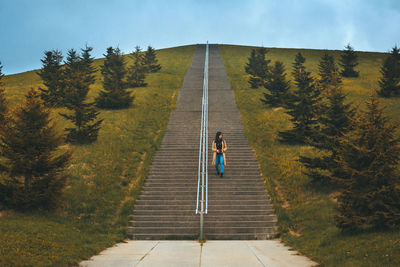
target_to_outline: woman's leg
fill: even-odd
[[[219,161],[219,156],[217,153],[216,158],[216,162],[215,166],[218,174],[219,174],[219,170],[218,166],[220,162]]]
[[[219,172],[223,173],[224,171],[224,161],[223,154],[218,155],[220,156],[220,162],[219,160],[220,166],[221,171]]]

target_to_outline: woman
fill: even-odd
[[[223,138],[223,137],[222,133],[218,131],[216,134],[215,140],[213,140],[212,145],[213,156],[212,165],[216,166],[217,174],[218,176],[219,174],[221,178],[223,177],[224,167],[226,165],[226,161],[225,152],[227,149],[226,141]],[[218,165],[220,165],[220,169],[219,171]]]

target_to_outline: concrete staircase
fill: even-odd
[[[243,131],[242,121],[222,63],[216,45],[210,45],[209,54],[209,135],[208,139],[209,163],[208,213],[204,218],[204,233],[207,239],[267,239],[276,236],[276,220],[273,209],[260,174],[253,150],[249,146]],[[144,188],[135,206],[129,231],[132,239],[194,239],[198,237],[199,231],[199,215],[195,215],[196,201],[201,109],[201,103],[205,54],[205,45],[199,45],[197,49],[178,96],[176,108],[171,114],[167,129],[161,147],[155,154]],[[211,165],[212,157],[211,144],[217,131],[221,131],[226,139],[228,147],[227,156],[227,164],[223,178],[217,177],[215,168]]]

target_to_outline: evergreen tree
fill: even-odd
[[[147,50],[144,56],[144,64],[147,68],[147,71],[153,73],[157,72],[161,70],[161,66],[162,65],[158,64],[158,61],[156,57],[156,53],[154,48],[150,46],[148,46]]]
[[[305,60],[301,53],[298,53],[293,64],[293,70],[292,74],[294,78],[297,89],[291,95],[290,101],[287,105],[287,113],[291,116],[291,120],[295,126],[291,129],[283,132],[279,132],[280,141],[283,142],[290,143],[305,144],[315,136],[315,132],[318,131],[318,117],[320,101],[321,101],[320,92],[315,85],[314,80],[310,72],[306,71],[304,64]]]
[[[109,47],[107,50],[107,54],[104,54],[105,58],[103,66],[101,66],[101,72],[103,76],[103,85],[104,91],[101,91],[99,95],[96,99],[96,103],[97,107],[101,108],[110,109],[118,109],[125,108],[131,106],[134,96],[130,96],[130,93],[126,89],[124,80],[126,73],[125,63],[120,51],[119,48],[115,48]]]
[[[321,92],[329,94],[330,90],[340,86],[342,85],[342,80],[341,80],[339,72],[334,60],[333,56],[330,55],[326,53],[325,52],[321,59],[319,65],[319,75],[320,77],[319,81],[319,85]]]
[[[339,139],[345,134],[352,129],[352,124],[351,119],[354,117],[355,111],[351,104],[346,104],[345,101],[346,96],[343,92],[341,87],[337,85],[333,87],[329,86],[331,88],[330,92],[327,96],[327,101],[321,105],[320,114],[318,118],[321,127],[312,141],[311,145],[326,153],[319,153],[312,157],[300,156],[299,161],[303,163],[306,168],[305,174],[309,176],[314,182],[319,182],[325,184],[332,184],[332,180],[329,178],[333,175],[340,176],[342,172],[340,167],[337,163],[337,156],[336,149],[340,146]]]
[[[85,81],[90,85],[94,84],[96,79],[95,72],[96,74],[97,70],[94,66],[93,64],[95,59],[91,56],[91,52],[94,48],[87,45],[86,44],[85,48],[81,49],[81,59],[82,69],[85,74]]]
[[[0,128],[6,121],[6,116],[8,108],[7,107],[7,103],[5,95],[5,90],[3,87],[2,79],[4,76],[3,72],[2,74],[2,69],[3,67],[1,61],[0,64]]]
[[[391,122],[389,118],[384,115],[384,109],[379,106],[379,102],[373,93],[367,102],[367,110],[354,120],[354,129],[342,138],[338,150],[338,164],[346,176],[333,177],[345,188],[338,199],[338,210],[340,214],[335,216],[336,225],[343,230],[362,229],[372,227],[379,227],[400,226],[400,175],[397,168],[400,156],[400,140],[396,132],[398,125]]]
[[[76,128],[65,128],[68,132],[66,140],[68,142],[81,144],[94,142],[97,138],[101,123],[103,119],[95,121],[99,113],[95,108],[95,103],[85,103],[87,95],[91,85],[95,83],[95,78],[93,74],[95,70],[92,65],[93,59],[90,54],[92,48],[86,46],[86,48],[82,50],[82,56],[78,56],[74,49],[70,49],[68,52],[67,62],[65,62],[65,89],[66,95],[64,104],[73,114],[58,113],[62,116],[71,121],[75,124]]]
[[[343,52],[341,56],[340,64],[343,69],[340,73],[343,77],[357,77],[359,76],[359,72],[354,69],[358,64],[358,57],[352,46],[348,44],[343,51]]]
[[[396,45],[392,50],[390,54],[385,60],[381,68],[382,77],[379,82],[380,88],[378,94],[383,97],[387,97],[396,96],[400,95],[400,58],[399,49]]]
[[[148,70],[148,66],[145,63],[143,54],[139,46],[135,46],[135,51],[131,53],[131,57],[133,58],[134,62],[128,69],[127,84],[128,87],[143,87],[147,85],[144,81]]]
[[[245,70],[246,73],[253,76],[256,76],[257,62],[257,51],[256,49],[252,49],[250,55],[250,57],[248,59],[248,63],[246,63]]]
[[[270,62],[270,60],[266,60],[265,55],[266,57],[267,49],[263,47],[258,49],[253,49],[249,58],[249,61],[245,67],[245,69],[246,73],[250,74],[249,83],[252,89],[253,88],[259,88],[259,87],[264,85],[268,75],[268,65]]]
[[[4,159],[1,169],[6,170],[0,181],[6,195],[0,196],[0,198],[8,207],[20,209],[41,208],[48,208],[52,207],[59,196],[67,178],[62,173],[71,156],[70,151],[60,153],[57,148],[63,144],[63,140],[62,135],[57,135],[55,124],[50,125],[50,110],[44,107],[42,102],[39,98],[39,94],[32,88],[26,95],[26,101],[25,105],[14,112],[15,115],[11,118],[5,127],[1,129],[1,140],[0,145]]]
[[[256,75],[259,79],[260,83],[256,86],[258,87],[263,86],[269,74],[269,70],[268,66],[271,60],[267,60],[266,57],[266,53],[268,52],[266,48],[263,47],[258,49],[258,57],[257,55],[258,61],[257,59],[258,65]]]
[[[281,61],[275,61],[274,67],[271,69],[270,74],[264,86],[268,91],[267,93],[264,93],[264,99],[259,99],[264,103],[274,107],[280,106],[285,107],[288,102],[290,97],[289,93],[290,85],[290,81],[287,80],[285,72],[284,65]]]
[[[325,53],[321,59],[319,66],[319,71],[320,79],[318,84],[319,88],[326,98],[324,102],[321,102],[318,120],[320,128],[316,133],[310,144],[325,153],[319,153],[313,157],[300,156],[299,160],[307,168],[305,172],[315,183],[315,181],[331,185],[332,181],[329,177],[333,174],[340,175],[340,169],[337,165],[336,161],[337,157],[335,150],[339,145],[338,141],[340,137],[351,129],[351,119],[354,115],[355,111],[350,104],[345,104],[345,100],[346,96],[343,92],[342,87],[342,82],[336,65],[333,57]]]
[[[256,75],[257,63],[257,50],[255,49],[251,49],[250,56],[248,59],[248,61],[245,66],[244,69],[246,72],[246,73],[251,75],[254,76]]]
[[[37,74],[39,75],[43,82],[46,88],[38,88],[41,92],[40,96],[46,106],[51,107],[61,107],[63,99],[63,79],[62,75],[61,62],[63,58],[61,51],[55,50],[50,51],[45,51],[45,55],[44,59],[41,59],[42,67]]]
[[[63,93],[62,102],[60,101],[63,104],[61,105],[66,107],[67,103],[70,101],[71,95],[75,89],[75,87],[74,83],[76,83],[76,75],[79,71],[80,73],[81,65],[80,67],[81,63],[80,64],[81,59],[80,57],[74,49],[70,49],[68,52],[66,60],[64,63],[65,67],[62,71],[63,83]]]

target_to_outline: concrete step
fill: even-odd
[[[216,188],[212,187],[206,188],[209,196],[228,195],[236,196],[243,195],[265,195],[267,192],[261,188],[256,186],[250,187],[239,187],[231,186],[229,187],[220,187]],[[177,189],[177,187],[168,188],[164,188],[164,190],[156,190],[152,187],[148,187],[144,188],[142,195],[161,195],[159,196],[177,195],[175,194],[190,196],[193,192],[197,192],[198,187],[201,191],[201,185],[197,187]]]
[[[276,229],[274,228],[268,228],[270,229],[265,229],[265,231],[256,233],[231,233],[223,234],[225,233],[215,234],[205,233],[205,238],[211,240],[261,240],[272,239],[277,237]]]
[[[272,207],[269,207],[261,209],[254,209],[253,207],[249,207],[249,209],[242,210],[234,209],[226,210],[228,209],[218,209],[208,210],[207,216],[217,216],[221,217],[226,216],[247,216],[264,215],[268,215],[273,214],[274,210]],[[196,203],[195,202],[192,208],[182,207],[178,210],[164,209],[152,209],[150,210],[145,208],[143,209],[134,209],[133,213],[134,217],[136,215],[143,216],[141,215],[152,216],[188,216],[195,215],[196,207]],[[199,207],[200,210],[200,204]]]
[[[181,125],[177,126],[177,127],[176,131],[171,130],[167,130],[164,136],[164,138],[173,138],[177,140],[187,140],[193,143],[196,142],[199,144],[200,138],[200,133],[185,133],[179,130],[186,126]],[[240,142],[245,141],[246,143],[247,139],[246,137],[243,132],[243,134],[233,135],[229,135],[225,140],[228,146],[233,142]],[[215,137],[210,135],[207,141],[210,148],[212,143],[213,142]],[[192,122],[190,123],[197,124],[197,122],[196,122]],[[197,139],[193,138],[197,137]],[[189,129],[191,128],[186,128]]]
[[[256,196],[256,195],[264,197],[268,194],[264,191],[263,191],[256,187],[251,188],[241,188],[237,190],[231,188],[225,189],[227,190],[221,189],[218,190],[214,189],[208,189],[208,197],[214,199],[220,196],[224,198],[228,196],[232,196],[232,198],[239,197],[243,198],[245,196]],[[163,191],[155,191],[150,188],[147,191],[146,187],[143,192],[140,196],[154,196],[167,198],[168,197],[181,196],[185,196],[190,198],[196,194],[198,188],[194,188],[191,190],[183,190],[179,191],[172,187],[170,191],[168,187]],[[201,186],[200,188],[200,195],[201,193]]]
[[[243,206],[245,205],[250,206],[257,205],[264,206],[271,203],[266,199],[242,199],[232,198],[230,199],[213,199],[208,201],[209,206],[215,207],[232,205],[233,206]],[[185,200],[177,199],[139,199],[136,201],[136,205],[153,205],[154,207],[175,206],[180,206],[191,205],[194,203],[193,199],[183,199]]]
[[[132,235],[151,233],[153,233],[173,235],[177,234],[182,235],[182,234],[187,235],[195,234],[199,231],[199,227],[195,225],[191,226],[184,226],[180,227],[174,226],[167,227],[163,226],[157,227],[146,226],[138,227],[129,227],[128,230]],[[207,237],[211,237],[213,235],[247,234],[270,233],[272,234],[275,230],[275,227],[226,227],[222,226],[220,227],[210,227],[204,228],[204,232]]]
[[[133,216],[191,216],[195,215],[196,206],[195,202],[190,208],[182,208],[178,210],[172,210],[162,209],[164,210],[158,209],[139,209],[136,205],[133,212]]]
[[[248,226],[241,226],[243,227],[237,226],[239,227],[232,226],[228,227],[224,226],[209,226],[204,228],[204,231],[208,237],[208,235],[217,234],[225,234],[223,235],[232,234],[254,234],[262,232],[274,232],[276,227],[272,226],[264,226],[260,227],[254,226],[256,227]]]
[[[266,193],[262,194],[242,195],[233,195],[229,194],[219,195],[209,195],[208,198],[209,203],[214,203],[214,201],[219,200],[229,200],[233,199],[238,200],[261,200],[265,201]],[[189,196],[185,194],[171,194],[170,196],[166,196],[152,195],[141,194],[139,198],[139,200],[161,200],[159,201],[168,200],[187,200],[194,201],[198,198],[196,198],[196,194],[191,194],[193,195]]]
[[[181,169],[170,167],[171,168],[165,167],[163,168],[150,168],[149,175],[158,174],[164,174],[167,172],[171,175],[181,174],[184,175],[197,175],[199,169],[195,168],[181,168]],[[227,177],[228,173],[232,173],[242,175],[249,175],[253,174],[256,175],[260,175],[260,171],[258,169],[248,168],[244,169],[239,166],[228,166],[227,164],[226,168],[226,172],[224,169],[224,175]],[[208,168],[210,172],[211,171],[216,172],[215,168]]]
[[[157,171],[163,171],[167,170],[167,171],[171,170],[172,171],[181,170],[181,172],[192,171],[194,170],[197,171],[199,170],[198,165],[192,164],[194,165],[187,165],[183,164],[179,165],[165,164],[157,164],[150,168],[150,171],[156,172]],[[223,165],[227,168],[229,167],[230,172],[231,171],[236,171],[240,170],[245,171],[253,171],[256,173],[260,173],[258,169],[258,166],[242,164],[231,164],[231,162],[227,163],[229,164]],[[215,166],[209,165],[208,168],[210,170],[215,170]],[[202,166],[201,165],[200,170],[202,170]],[[206,167],[205,165],[204,168]]]
[[[267,192],[260,190],[258,189],[260,188],[251,188],[253,189],[236,190],[232,189],[228,190],[208,190],[208,194],[209,198],[214,198],[214,197],[230,195],[234,196],[249,195],[260,195],[265,196]],[[146,188],[140,196],[165,196],[167,197],[171,195],[183,195],[189,197],[196,195],[197,189],[196,187],[196,190],[191,190],[179,191],[175,190],[171,191],[163,190],[165,191],[160,191],[148,190]]]
[[[162,227],[148,227],[144,226],[140,227],[128,227],[128,231],[132,234],[143,234],[150,233],[167,234],[171,235],[178,234],[183,234],[188,235],[195,234],[199,231],[199,227],[195,225],[191,226],[184,226],[180,227],[176,226]]]
[[[198,167],[198,162],[199,162],[198,158],[194,159],[186,159],[182,157],[182,158],[171,160],[171,158],[165,157],[163,158],[153,158],[155,167],[156,166],[163,166],[165,165],[170,166],[168,165],[177,166],[185,166]],[[253,166],[258,166],[258,162],[253,159],[249,158],[245,158],[241,157],[243,158],[231,158],[229,159],[229,163],[236,164],[234,165],[238,164],[246,166],[248,165]],[[212,158],[208,162],[210,166],[212,161]]]
[[[207,176],[209,182],[228,183],[226,184],[237,181],[249,182],[253,181],[257,182],[260,181],[264,181],[260,173],[254,172],[245,172],[247,171],[237,172],[226,169],[224,171],[223,177],[217,174],[215,167],[214,169],[209,169],[208,174],[204,173],[204,180]],[[199,176],[198,172],[192,172],[178,173],[180,172],[171,173],[159,171],[160,172],[153,172],[148,174],[146,181],[153,181],[153,179],[158,180],[164,180],[162,181],[168,180],[169,182],[178,181],[185,181],[190,182],[197,183]],[[200,181],[201,181],[203,174],[200,171]]]
[[[171,162],[180,162],[183,160],[187,163],[196,163],[198,164],[199,159],[199,155],[181,154],[173,155],[175,154],[166,154],[164,155],[155,155],[153,158],[154,161],[165,160],[167,160]],[[243,155],[238,153],[239,154],[232,154],[231,152],[227,152],[226,155],[227,159],[228,159],[235,162],[257,162],[255,157],[254,154]],[[209,161],[208,162],[210,165],[212,161],[212,154],[211,152],[208,156]]]
[[[268,200],[267,193],[260,191],[240,191],[232,193],[232,191],[210,191],[209,189],[208,199],[214,200],[217,199],[228,199],[228,197],[235,199],[244,199],[246,196],[252,199],[258,197]],[[196,197],[196,191],[189,192],[185,192],[173,191],[169,195],[165,194],[161,194],[157,192],[151,191],[147,191],[149,192],[144,192],[139,195],[140,199],[156,198],[163,199],[173,198],[176,199],[185,198],[191,199]],[[200,193],[199,195],[201,195],[201,191]]]
[[[194,153],[198,152],[199,147],[194,148],[174,147],[162,147],[164,148],[159,148],[157,151],[157,153],[174,153],[172,152],[179,153],[188,153],[186,154]],[[228,150],[226,151],[234,151],[240,153],[253,152],[253,150],[249,147],[245,145],[241,146],[231,147],[230,148],[228,144]]]
[[[195,155],[191,154],[180,153],[176,154],[170,153],[169,155],[168,153],[162,154],[161,153],[154,156],[152,160],[168,160],[171,162],[181,162],[181,160],[185,160],[186,163],[194,162],[198,163],[199,159],[199,155],[197,152]],[[242,162],[257,162],[253,152],[249,153],[245,155],[238,153],[235,154],[230,151],[226,153],[226,157],[233,161]],[[209,152],[208,156],[209,162],[208,160],[209,165],[212,161],[212,158],[213,154]]]
[[[159,233],[146,233],[136,234],[130,233],[130,231],[128,228],[129,235],[131,239],[136,240],[159,240],[174,239],[178,239],[193,240],[198,239],[199,233],[188,234],[182,233],[183,234],[177,233],[173,234],[165,233],[167,234]]]
[[[169,159],[166,158],[162,159],[153,159],[153,164],[150,168],[154,168],[156,169],[160,167],[169,167],[167,166],[174,167],[189,167],[194,168],[198,170],[199,161],[197,157],[196,159],[183,158]],[[223,165],[230,168],[234,166],[248,168],[254,168],[258,170],[259,166],[257,160],[247,159],[236,159],[227,157],[227,165],[226,163]],[[212,156],[207,163],[208,169],[214,169],[216,165],[212,165]],[[200,163],[200,168],[202,168],[202,163]]]
[[[269,221],[239,221],[241,222],[233,221],[212,221],[205,217],[204,220],[204,229],[208,229],[216,227],[220,228],[221,227],[242,227],[240,228],[249,227],[272,227],[277,223],[273,220]],[[199,228],[200,224],[199,219],[195,221],[140,221],[142,220],[134,221],[129,221],[130,226],[134,228],[137,227],[175,227],[173,226],[180,227],[195,227]]]
[[[222,215],[224,216],[218,215],[210,215],[209,213],[205,215],[205,220],[210,221],[233,221],[237,222],[246,221],[276,221],[276,215],[272,213],[267,215]],[[131,220],[144,221],[177,221],[182,222],[199,221],[199,214],[195,214],[193,215],[134,215],[136,216],[131,215]]]
[[[238,212],[249,211],[253,210],[254,211],[263,211],[267,212],[268,210],[272,210],[272,205],[267,203],[261,204],[235,204],[237,205],[229,204],[225,205],[217,203],[213,203],[209,202],[208,205],[208,212],[211,213],[219,214],[219,212],[224,213],[225,211]],[[160,211],[169,211],[174,213],[177,209],[186,210],[190,210],[195,211],[196,206],[196,202],[194,200],[193,203],[178,204],[172,205],[167,205],[141,204],[135,205],[135,211],[151,211],[155,212]]]
[[[222,182],[218,181],[212,181],[209,177],[208,184],[208,189],[214,191],[248,191],[243,189],[243,187],[254,187],[254,190],[247,190],[250,191],[261,191],[265,192],[265,190],[262,186],[262,182],[257,181],[253,180],[231,180]],[[187,181],[170,179],[170,180],[165,178],[159,179],[155,179],[153,180],[149,180],[145,182],[145,190],[154,188],[157,191],[161,192],[165,191],[165,186],[171,185],[174,187],[182,188],[181,187],[191,186],[197,189],[198,186],[201,186],[201,180],[199,184],[196,180]],[[170,188],[173,191],[181,191],[179,190],[174,190]],[[217,179],[216,177],[212,179]]]

